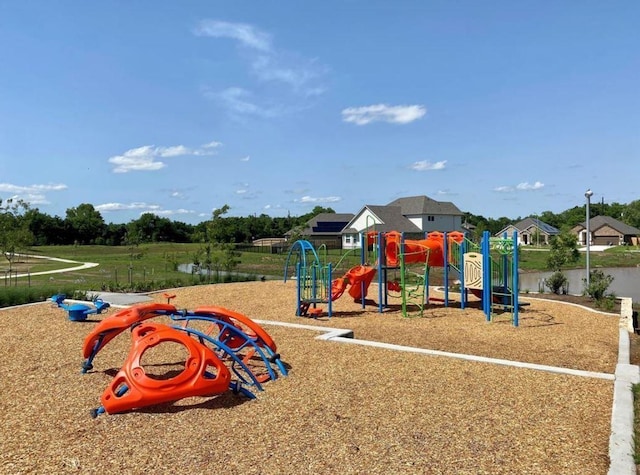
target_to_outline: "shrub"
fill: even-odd
[[[615,310],[615,302],[616,298],[614,294],[610,294],[598,300],[596,300],[595,305],[596,307],[604,310],[610,312]]]
[[[615,278],[610,275],[605,275],[603,271],[598,269],[590,272],[589,286],[586,283],[586,279],[582,279],[585,286],[584,293],[597,301],[602,300],[607,294],[608,288]]]
[[[544,280],[544,284],[555,294],[560,294],[566,287],[568,283],[567,277],[560,271],[556,271],[548,278]],[[562,292],[566,294],[566,291]]]

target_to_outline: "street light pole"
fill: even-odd
[[[590,199],[593,194],[590,188],[585,192],[586,202],[586,282],[586,288],[588,291],[590,284],[590,239],[591,241],[590,232]]]

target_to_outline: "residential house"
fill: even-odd
[[[506,234],[510,238],[516,230],[518,234],[518,243],[521,245],[548,245],[550,238],[559,234],[559,230],[553,226],[541,221],[537,218],[531,217],[526,218],[506,227],[494,235],[500,238]]]
[[[590,244],[593,245],[624,245],[622,244],[636,245],[640,244],[640,230],[609,216],[595,216],[589,220]],[[586,221],[573,227],[571,231],[576,235],[580,244],[585,245],[587,242]]]
[[[396,231],[405,233],[409,238],[416,237],[422,237],[426,232],[437,231],[445,232],[454,231],[462,231],[462,219],[464,215],[453,203],[436,201],[426,196],[416,196],[412,197],[399,198],[386,205],[365,205],[353,218],[342,231],[342,249],[352,249],[359,248],[361,244],[360,235],[363,231],[372,231],[381,232]]]
[[[353,213],[320,213],[308,221],[302,229],[298,231],[291,230],[284,235],[288,241],[293,236],[297,234],[300,238],[307,240],[317,247],[323,244],[328,248],[340,248],[341,244],[341,231],[350,221],[354,217]]]

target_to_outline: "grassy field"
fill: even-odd
[[[640,263],[640,247],[622,246],[618,246],[602,251],[590,251],[590,264],[594,267],[634,267]],[[547,271],[546,262],[548,255],[548,247],[528,247],[521,250],[519,262],[521,269],[525,271]],[[586,268],[586,253],[581,252],[579,261],[571,268]]]

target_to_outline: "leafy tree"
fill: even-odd
[[[33,235],[35,245],[61,245],[70,243],[67,227],[64,221],[59,216],[52,217],[39,211],[36,207],[35,209],[28,209],[24,214],[24,223]]]
[[[640,200],[635,200],[627,205],[622,213],[622,221],[631,226],[638,228],[640,228]]]
[[[547,259],[547,266],[550,270],[561,271],[564,266],[574,264],[579,261],[580,255],[578,249],[578,244],[577,237],[567,229],[563,229],[559,234],[551,238],[549,255]]]
[[[232,235],[229,231],[227,224],[223,218],[224,215],[231,209],[226,203],[225,205],[213,211],[211,219],[206,224],[206,238],[208,242],[230,242]]]
[[[222,246],[223,258],[222,264],[224,270],[229,273],[236,269],[240,262],[239,257],[242,255],[234,249],[236,248],[232,245],[227,244]]]
[[[0,198],[0,228],[2,231],[0,234],[0,250],[9,263],[9,271],[12,270],[13,263],[19,251],[25,250],[33,244],[34,238],[33,233],[28,229],[28,224],[24,219],[24,215],[29,209],[29,205],[22,200],[17,200],[9,199],[3,202]]]
[[[102,235],[105,228],[105,223],[100,213],[95,209],[92,204],[84,203],[75,208],[70,208],[66,210],[66,220],[73,233],[74,239],[80,244],[88,244],[95,243],[96,239]]]
[[[121,224],[108,223],[105,227],[103,234],[102,239],[96,241],[97,244],[101,244],[114,246],[118,246],[124,244],[126,239],[127,233],[127,225]]]

